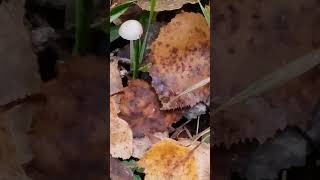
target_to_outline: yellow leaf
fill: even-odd
[[[191,150],[184,146],[179,144],[175,141],[170,139],[164,139],[158,143],[154,144],[149,151],[147,151],[138,163],[139,166],[144,168],[146,176],[145,177],[146,180],[196,180],[197,178],[197,164]]]

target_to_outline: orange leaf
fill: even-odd
[[[150,69],[150,74],[152,78],[152,85],[155,89],[163,106],[162,109],[174,109],[188,106],[192,106],[201,101],[205,101],[209,96],[210,90],[208,84],[189,93],[187,93],[177,98],[174,98],[178,95],[194,85],[210,76],[210,36],[209,27],[204,17],[201,14],[184,12],[179,14],[167,25],[161,28],[158,38],[151,45],[150,59],[152,66]]]

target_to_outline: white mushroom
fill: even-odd
[[[133,70],[133,78],[137,77],[135,72],[137,72],[138,71],[139,61],[137,57],[137,55],[134,48],[134,41],[140,39],[143,33],[143,28],[140,22],[136,20],[127,20],[120,26],[119,31],[119,35],[123,38],[127,40],[130,40],[130,52],[131,66]]]
[[[130,41],[135,40],[139,40],[143,33],[143,28],[140,22],[136,20],[127,20],[120,26],[119,31],[119,35],[123,38]]]

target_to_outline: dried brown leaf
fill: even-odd
[[[128,167],[121,163],[121,161],[117,159],[110,157],[110,179],[113,180],[133,180],[133,174],[131,170]]]
[[[131,157],[133,152],[133,138],[132,131],[129,126],[127,122],[122,119],[118,117],[118,113],[117,110],[119,105],[115,102],[114,96],[113,96],[111,97],[110,98],[110,153],[113,157],[118,158],[127,159]]]
[[[64,64],[60,64],[59,69],[59,77],[54,81],[44,84],[42,91],[47,96],[47,103],[35,114],[30,136],[34,159],[29,165],[28,172],[35,180],[42,179],[87,179],[105,180],[105,170],[104,166],[105,162],[106,134],[105,114],[107,106],[104,97],[108,95],[106,92],[106,68],[108,64],[105,60],[93,57],[76,57],[71,59],[68,58]]]
[[[155,92],[151,85],[145,81],[141,80],[130,80],[127,87],[124,88],[123,94],[121,94],[120,107],[120,112],[119,117],[127,121],[133,131],[133,137],[142,137],[146,134],[152,134],[156,132],[162,132],[166,130],[170,125],[178,120],[181,116],[180,111],[160,111],[160,104]]]
[[[1,59],[0,64],[0,80],[1,84],[0,93],[0,105],[3,105],[20,98],[39,92],[40,88],[40,77],[38,73],[37,59],[33,52],[32,46],[29,33],[24,25],[24,17],[25,13],[24,6],[25,0],[13,0],[11,1],[3,1],[0,4],[0,38],[1,36],[0,45],[0,55]]]
[[[110,95],[112,95],[121,91],[123,87],[121,78],[119,69],[118,68],[118,62],[119,61],[115,60],[114,61],[110,63]]]
[[[7,180],[29,180],[23,168],[22,169],[22,164],[27,163],[32,158],[32,154],[30,151],[29,143],[26,137],[26,130],[28,129],[28,125],[31,121],[30,112],[30,108],[23,105],[14,108],[6,112],[0,112],[0,143],[1,141],[0,149],[0,179]],[[24,119],[20,116],[27,115]]]
[[[152,78],[152,85],[155,89],[163,106],[162,109],[174,109],[188,106],[192,106],[201,101],[205,101],[209,96],[209,84],[183,95],[178,98],[174,98],[194,85],[202,81],[210,76],[210,35],[208,25],[204,17],[201,14],[184,12],[179,14],[167,25],[161,28],[158,38],[153,43],[151,47],[150,59],[152,66],[150,69],[150,74]]]
[[[320,25],[317,10],[318,2],[300,0],[295,3],[289,0],[281,1],[274,0],[266,1],[246,1],[246,3],[237,3],[231,0],[216,2],[216,9],[217,24],[215,34],[216,49],[219,49],[219,60],[215,64],[215,99],[227,99],[232,97],[249,86],[253,82],[280,68],[289,63],[297,58],[310,53],[315,49],[320,47],[320,34],[315,32],[320,31]],[[246,139],[253,139],[257,138],[261,142],[271,137],[280,129],[280,130],[289,125],[297,126],[305,130],[311,117],[311,112],[319,98],[319,70],[315,70],[308,72],[301,77],[295,79],[285,84],[281,87],[265,93],[246,102],[236,105],[230,107],[224,112],[219,113],[214,119],[214,127],[215,136],[213,136],[215,142],[230,144],[237,143]]]
[[[182,8],[183,5],[189,3],[194,4],[198,2],[197,0],[173,0],[175,1],[169,0],[157,0],[156,2],[155,11],[166,11],[178,9]],[[150,1],[148,0],[138,0],[137,4],[143,9],[146,10],[150,10]]]
[[[20,104],[4,112],[0,112],[0,120],[6,127],[11,137],[10,142],[15,146],[15,150],[17,159],[20,164],[25,164],[32,160],[32,155],[33,157],[32,151],[30,145],[28,133],[30,130],[31,125],[34,111],[36,110],[36,106],[35,104],[27,103],[23,103],[25,104]]]
[[[169,137],[168,132],[165,132],[161,133],[156,133],[152,135],[154,137],[146,136],[142,138],[134,138],[133,141],[133,157],[138,158],[140,159],[144,154],[151,146],[159,141]]]

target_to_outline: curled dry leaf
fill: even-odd
[[[179,9],[185,4],[190,3],[194,4],[198,2],[197,0],[174,0],[176,1],[168,0],[157,0],[156,2],[155,11],[167,11],[172,10]],[[143,9],[146,10],[150,10],[150,1],[148,0],[138,0],[137,4]]]
[[[110,100],[110,155],[111,153],[112,157],[126,159],[130,158],[132,156],[133,148],[133,140],[132,131],[129,126],[127,122],[122,119],[118,117],[117,113],[117,109],[119,109],[115,106],[119,106],[115,101],[115,97],[111,97]]]
[[[210,38],[209,27],[204,17],[201,14],[184,12],[179,14],[167,25],[161,28],[158,38],[151,45],[150,59],[152,66],[150,69],[150,74],[152,78],[152,85],[155,89],[163,106],[162,109],[174,109],[188,106],[192,106],[201,101],[205,101],[209,96],[210,91],[209,84],[176,98],[181,93],[195,84],[209,77],[210,75]]]
[[[189,148],[181,145],[175,141],[170,139],[165,139],[156,144],[154,144],[150,150],[146,152],[144,156],[138,162],[138,166],[144,167],[146,176],[145,177],[146,180],[168,180],[166,179],[174,180],[178,180],[182,179],[187,180],[193,180],[197,179],[197,165],[196,161]]]
[[[128,82],[128,86],[124,88],[123,93],[120,100],[120,112],[119,117],[120,117],[128,122],[133,131],[133,137],[142,137],[146,134],[152,134],[156,132],[162,132],[166,130],[170,125],[178,120],[181,116],[181,111],[160,111],[160,103],[153,88],[152,88],[150,84],[145,81],[141,80],[132,80]]]
[[[118,67],[118,60],[114,60],[114,61],[110,63],[110,95],[112,95],[116,93],[117,93],[122,90],[123,87],[122,82],[120,75],[120,73]]]

